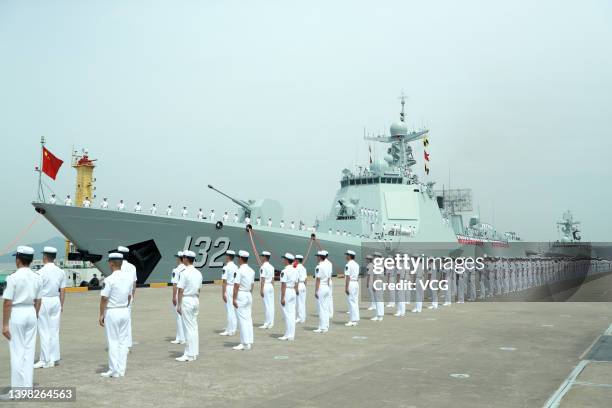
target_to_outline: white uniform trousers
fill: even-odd
[[[359,282],[351,280],[348,287],[349,294],[348,295],[349,313],[351,322],[356,322],[360,320],[359,301],[358,296],[359,298]]]
[[[274,304],[274,286],[270,283],[265,283],[263,288],[264,294],[263,300],[264,304],[265,316],[265,320],[264,324],[268,326],[273,326],[274,324],[275,305]]]
[[[185,341],[185,350],[184,355],[190,357],[197,357],[199,354],[199,334],[198,325],[199,303],[199,298],[196,296],[183,296],[181,305],[182,319]],[[231,305],[232,301],[228,300]]]
[[[488,276],[487,282],[488,284],[487,290],[488,288],[487,296],[485,297],[491,297],[495,295],[495,285],[496,287],[495,280],[495,272],[491,270],[489,270],[487,274]]]
[[[468,298],[471,302],[472,301],[476,300],[476,270],[472,269],[473,270],[466,271],[468,282]]]
[[[234,286],[228,284],[226,287],[226,296],[227,300],[226,305],[227,321],[225,330],[230,333],[235,333],[237,329],[237,318],[236,309],[233,305],[233,296]]]
[[[416,293],[415,310],[422,311],[423,302],[424,298],[424,289],[423,287],[425,283],[422,275],[415,275],[415,289]]]
[[[447,281],[447,288],[448,289],[444,290],[444,295],[445,303],[452,303],[452,300],[455,283],[455,273],[452,271],[446,271],[445,273],[444,271],[444,276]]]
[[[132,309],[133,297],[130,303],[127,308],[129,313],[128,316],[128,336],[127,340],[128,346],[130,349],[133,345],[132,332]]]
[[[395,295],[396,302],[395,302],[397,314],[401,315],[405,315],[406,311],[406,299],[409,292],[410,292],[408,288],[404,289],[400,289],[402,290],[397,289],[393,292],[397,292]]]
[[[253,344],[254,340],[253,333],[252,308],[252,293],[245,291],[238,291],[237,300],[238,307],[236,311],[241,344],[247,345],[248,344]]]
[[[295,288],[291,288],[287,287],[285,293],[285,304],[282,308],[282,310],[285,322],[285,330],[284,337],[291,339],[295,338],[295,323],[296,318],[295,314],[296,308],[296,297]]]
[[[176,327],[177,325],[175,340],[179,341],[180,342],[184,342],[185,340],[182,318],[182,317],[177,311],[177,306],[173,305],[173,309],[176,317]]]
[[[329,285],[329,292],[328,303],[327,301],[329,319],[332,319],[334,314],[333,294],[333,285],[332,280],[330,280]]]
[[[388,305],[393,306],[395,305],[396,298],[396,294],[394,290],[388,290],[389,297],[388,304]],[[388,279],[388,283],[391,284],[395,283],[396,279],[395,275],[391,275]]]
[[[298,286],[297,307],[297,319],[302,323],[306,321],[306,297],[307,293],[306,286],[304,282],[299,282]]]
[[[430,290],[431,300],[432,306],[437,307],[438,305],[438,296],[439,282],[436,282],[436,284],[431,284],[430,286]],[[436,281],[439,279],[438,276],[438,272],[436,269],[432,269],[431,272],[431,281]]]
[[[384,301],[384,290],[382,290],[382,285],[384,281],[383,279],[383,275],[375,275],[372,284],[374,294],[375,306],[376,307],[375,312],[376,317],[382,318],[384,315],[384,310],[385,306]],[[374,281],[377,281],[377,285],[378,289],[374,289]]]
[[[375,298],[373,286],[373,277],[372,277],[368,286],[368,292],[370,299],[371,303],[370,306],[371,308],[375,308],[376,307],[375,302]]]
[[[35,308],[30,305],[24,306],[18,305],[12,307],[9,323],[9,328],[11,335],[11,339],[9,342],[11,374],[11,388],[24,387],[31,388],[33,385],[33,369],[36,344],[37,322]]]
[[[320,284],[318,292],[319,318],[319,325],[318,329],[325,330],[329,330],[329,318],[330,320],[329,311],[329,304],[330,290],[328,285]]]
[[[116,308],[107,308],[105,315],[104,324],[108,348],[108,359],[109,370],[116,374],[125,375],[129,345],[128,341],[129,325],[129,311],[127,307],[120,307]]]
[[[58,296],[52,297],[42,297],[38,321],[38,331],[40,338],[40,361],[47,363],[54,362],[60,360],[60,349],[59,336],[61,309],[61,304]]]
[[[457,301],[460,302],[464,302],[466,285],[465,278],[465,273],[458,273],[456,274],[457,280]]]

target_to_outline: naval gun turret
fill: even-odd
[[[239,221],[242,222],[248,217],[253,223],[257,217],[261,217],[263,225],[265,221],[269,218],[275,221],[282,220],[283,214],[282,207],[278,201],[270,199],[266,199],[248,200],[246,201],[234,198],[210,185],[207,187],[229,199],[240,207],[241,211],[239,217]]]

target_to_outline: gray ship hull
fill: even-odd
[[[171,271],[176,265],[174,255],[178,250],[190,249],[197,253],[196,264],[203,274],[204,280],[211,281],[220,278],[224,259],[223,253],[228,249],[238,250],[243,249],[252,254],[249,264],[257,271],[259,268],[253,252],[267,250],[273,252],[272,263],[277,269],[281,269],[280,256],[286,252],[307,255],[305,265],[309,271],[313,271],[316,263],[316,251],[323,248],[330,252],[330,259],[335,267],[335,273],[341,273],[345,263],[344,253],[348,248],[356,251],[360,260],[362,240],[354,237],[338,236],[327,234],[312,240],[311,232],[254,225],[252,235],[247,232],[246,225],[229,223],[218,229],[216,223],[205,220],[199,220],[88,208],[70,207],[40,203],[33,203],[34,207],[69,240],[81,251],[86,251],[91,255],[105,255],[111,250],[121,245],[138,248],[140,244],[152,241],[155,249],[159,252],[159,258],[151,270],[139,271],[139,283],[169,282]],[[100,261],[94,262],[97,268],[106,275],[110,272],[104,258]]]

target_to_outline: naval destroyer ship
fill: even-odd
[[[258,253],[263,250],[273,251],[273,265],[280,267],[280,255],[286,252],[305,254],[305,267],[312,271],[316,263],[316,250],[328,250],[336,272],[341,274],[345,250],[350,249],[356,251],[360,260],[375,247],[387,253],[397,252],[401,248],[430,255],[480,256],[486,254],[500,256],[525,256],[524,247],[513,245],[518,236],[498,233],[490,226],[473,216],[465,226],[461,216],[453,206],[457,204],[450,191],[440,194],[434,190],[434,182],[423,183],[412,169],[416,162],[411,144],[428,137],[428,129],[409,130],[405,120],[403,96],[399,121],[391,124],[388,135],[364,137],[369,142],[385,145],[387,154],[383,159],[370,160],[370,164],[355,171],[347,169],[342,170],[339,189],[325,218],[314,222],[312,226],[280,227],[277,223],[283,216],[282,204],[272,199],[244,200],[234,198],[209,185],[211,189],[225,196],[238,207],[238,219],[217,220],[176,217],[140,212],[120,211],[82,206],[85,197],[93,197],[93,170],[95,164],[86,153],[73,157],[72,165],[77,171],[77,185],[74,207],[48,203],[43,199],[32,203],[36,211],[41,214],[69,240],[70,259],[90,261],[105,274],[109,272],[103,257],[111,249],[123,244],[131,249],[131,262],[138,266],[138,284],[168,282],[171,269],[175,266],[174,254],[181,249],[190,249],[198,254],[194,265],[201,270],[206,281],[220,278],[225,251],[229,249],[245,249],[252,253],[252,260],[259,262]],[[273,219],[276,225],[268,225],[267,219]]]

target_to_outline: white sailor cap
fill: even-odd
[[[51,254],[55,254],[57,253],[57,249],[53,247],[47,246],[45,247],[44,247],[42,252],[44,253]]]
[[[249,253],[249,252],[242,250],[241,249],[238,253],[238,256],[242,258],[248,258],[250,254]]]
[[[176,255],[174,256],[177,258],[182,258],[184,254],[183,255],[183,251],[178,251]]]
[[[109,260],[112,260],[123,259],[123,255],[121,253],[115,252],[113,252],[108,255]]]
[[[285,253],[283,256],[283,258],[287,260],[292,261],[295,259],[294,255],[290,253]]]
[[[225,254],[230,256],[234,256],[236,255],[235,251],[231,250],[227,250],[225,253]]]
[[[124,246],[118,246],[117,251],[123,253],[130,253],[129,248],[128,248]]]
[[[183,257],[191,258],[195,258],[196,256],[195,252],[188,250],[184,251],[183,252]]]
[[[28,257],[28,256],[33,257],[34,253],[34,249],[28,246],[18,246],[17,249],[16,254],[15,252],[14,256],[20,255]]]
[[[299,254],[296,254],[295,257],[295,259],[303,260],[304,258],[304,256]]]
[[[261,254],[262,256],[266,256],[270,257],[271,255],[272,254],[268,251],[262,251]]]
[[[319,250],[317,253],[318,256],[322,256],[327,257],[329,253],[327,252],[329,251],[323,250]]]
[[[374,256],[370,254],[367,254],[365,258],[370,260],[374,259]]]
[[[346,250],[345,253],[347,255],[355,256],[356,255],[355,251],[351,250]]]

